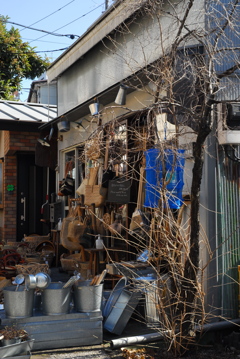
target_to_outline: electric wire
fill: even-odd
[[[79,35],[67,34],[58,34],[54,32],[50,32],[45,30],[38,29],[28,26],[22,25],[18,23],[13,22],[6,20],[2,20],[2,22],[11,24],[26,28],[27,29],[28,29],[41,32],[48,33],[46,34],[55,36],[64,37],[68,37],[72,38],[72,37],[74,38],[75,36],[79,37]]]
[[[53,12],[39,20],[29,25],[30,26],[32,26],[44,20],[53,15],[59,11],[63,9],[69,5],[76,0],[73,0],[69,2],[57,10]],[[20,30],[22,31],[26,28],[22,29]]]
[[[70,22],[59,28],[54,30],[55,31],[57,31],[69,25],[70,25],[76,21],[84,17],[97,9],[103,5],[105,4],[103,3],[102,3],[96,7],[88,12],[82,15],[76,19]],[[40,37],[30,42],[32,42],[37,41],[42,38],[48,35],[44,35]]]
[[[69,45],[65,42],[61,42],[51,41],[43,40],[39,40],[39,42],[49,43],[56,44]],[[27,41],[27,42],[34,41],[33,39],[26,38],[22,37],[22,40]]]
[[[14,22],[7,20],[1,20],[2,22],[7,23],[18,26],[25,28],[23,29],[28,29],[40,32],[46,33],[48,35],[45,35],[37,39],[31,41],[31,42],[36,41],[45,36],[49,35],[61,37],[67,37],[71,39],[73,39],[76,37],[80,37],[79,35],[71,34],[59,34],[55,32],[71,24],[89,14],[97,9],[103,5],[105,3],[102,3],[96,7],[88,12],[82,15],[76,19],[55,30],[51,32],[46,30],[34,28],[30,26],[24,25]]]

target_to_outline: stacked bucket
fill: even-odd
[[[184,153],[185,151],[181,149],[166,149],[162,154],[158,148],[153,148],[145,151],[146,162],[145,177],[146,182],[145,185],[145,198],[144,205],[145,207],[156,208],[158,207],[161,194],[161,189],[163,185],[163,177],[164,175],[166,185],[166,189],[167,207],[174,209],[179,209],[183,202],[182,195],[182,191],[184,183],[183,178],[185,160]]]

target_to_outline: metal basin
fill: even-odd
[[[34,295],[34,291],[33,289],[27,290],[25,290],[25,288],[20,286],[16,292],[16,286],[8,286],[10,287],[5,287],[3,291],[4,295],[4,306],[6,317],[11,318],[20,318],[31,317],[33,314]]]
[[[103,316],[106,317],[108,316],[112,309],[118,299],[118,298],[126,286],[127,284],[127,279],[126,277],[122,277],[116,284],[109,297],[104,307],[103,312]]]
[[[78,312],[93,312],[101,310],[102,301],[103,285],[104,284],[95,285],[91,286],[89,285],[91,281],[82,281],[74,285],[74,290],[73,294],[74,304],[75,310]]]
[[[56,315],[65,314],[69,313],[70,308],[71,296],[71,287],[65,288],[63,288],[64,283],[62,283],[52,282],[47,288],[42,291],[42,308],[43,314],[48,315]]]

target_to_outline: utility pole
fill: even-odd
[[[106,0],[105,1],[105,12],[108,8],[108,2],[110,1]]]

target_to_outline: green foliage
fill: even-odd
[[[21,82],[23,78],[32,79],[41,75],[46,69],[50,63],[47,57],[43,58],[36,54],[34,50],[35,48],[30,46],[28,42],[23,42],[20,35],[19,30],[13,27],[9,30],[7,30],[5,21],[9,18],[0,15],[0,99],[11,99],[15,91],[20,90],[21,86]]]

